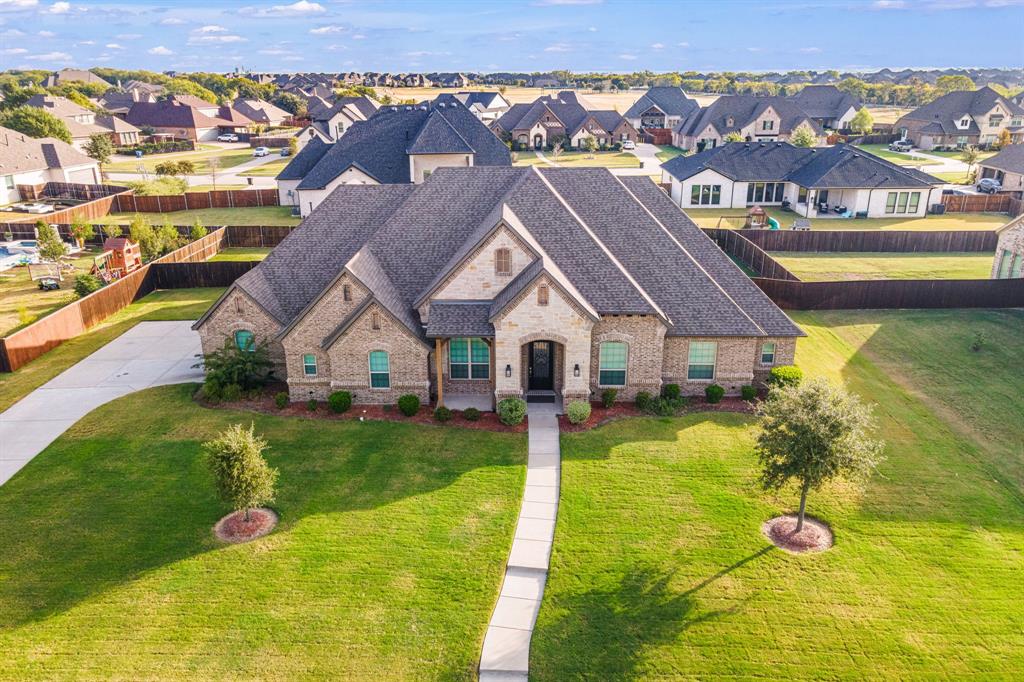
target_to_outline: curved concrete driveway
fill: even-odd
[[[136,391],[158,385],[202,381],[202,370],[191,366],[197,363],[200,346],[198,334],[190,329],[192,321],[158,321],[141,323],[49,381],[0,414],[0,486],[4,483],[72,425],[95,408],[109,401]]]

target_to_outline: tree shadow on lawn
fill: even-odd
[[[633,679],[637,677],[646,650],[665,645],[679,644],[681,636],[695,626],[732,615],[741,609],[746,599],[726,609],[698,610],[696,600],[698,593],[719,579],[772,551],[774,547],[768,545],[712,575],[686,591],[678,592],[671,585],[676,572],[649,567],[642,567],[622,577],[617,584],[554,600],[545,599],[534,635],[534,644],[531,650],[531,671],[539,679]],[[551,623],[544,617],[546,608],[559,614]]]
[[[203,409],[191,401],[194,384],[149,389],[104,405],[79,422],[0,489],[0,631],[56,615],[104,591],[123,585],[147,572],[209,551],[238,551],[214,540],[211,527],[227,510],[216,497],[199,446],[231,423],[253,421],[272,446],[265,454],[269,464],[280,471],[275,509],[282,515],[277,533],[287,532],[304,517],[374,509],[446,488],[476,469],[516,466],[524,469],[518,485],[503,493],[519,498],[525,473],[526,434],[496,434],[461,429],[457,436],[444,429],[382,422],[322,422]],[[443,513],[443,505],[423,513]]]

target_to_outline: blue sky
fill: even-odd
[[[598,0],[422,0],[415,2],[352,0],[134,1],[85,2],[42,0],[0,0],[0,68],[57,68],[65,66],[227,71],[237,66],[263,71],[543,71],[560,68],[579,71],[758,70],[818,69],[871,70],[883,67],[1020,66],[1024,63],[1024,0],[793,0],[693,2]]]

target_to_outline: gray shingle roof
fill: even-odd
[[[1024,174],[1024,144],[1013,144],[1004,148],[997,154],[989,158],[979,162],[979,166],[989,167],[1013,173]]]
[[[432,150],[428,153],[442,153],[446,149],[453,153],[474,153],[473,164],[477,166],[511,166],[511,157],[508,148],[463,105],[447,107],[384,107],[368,120],[356,122],[338,142],[334,143],[299,183],[299,189],[322,189],[348,168],[354,165],[381,183],[410,183],[409,148],[427,128],[422,148]],[[447,124],[447,131],[438,116]]]
[[[651,88],[634,103],[625,114],[625,118],[638,118],[653,106],[657,106],[665,115],[686,117],[699,109],[699,105],[695,100],[688,98],[681,87],[668,87],[656,86]]]
[[[856,110],[860,109],[862,105],[858,100],[848,93],[843,92],[833,85],[808,85],[797,94],[789,98],[793,102],[810,117],[818,119],[838,119],[852,108]]]
[[[54,138],[33,138],[8,128],[0,127],[0,175],[11,175],[28,171],[82,165],[96,165],[96,161],[85,155],[70,145]]]
[[[711,104],[685,119],[676,127],[676,131],[685,135],[693,136],[701,132],[709,125],[713,126],[721,136],[740,130],[755,121],[769,106],[778,114],[781,120],[779,129],[773,134],[789,134],[803,122],[807,122],[815,132],[821,133],[821,129],[806,113],[790,100],[782,97],[761,97],[749,95],[733,95],[720,97]]]
[[[670,320],[669,335],[798,336],[799,330],[647,177],[617,178],[604,169],[472,168],[440,168],[422,185],[339,186],[265,261],[236,282],[284,325],[296,320],[345,268],[371,289],[374,298],[417,336],[492,335],[488,319],[549,267],[581,296],[581,304],[603,314],[665,314]],[[420,323],[415,300],[457,259],[467,241],[478,241],[484,227],[496,225],[503,215],[516,230],[522,229],[543,253],[490,302],[433,301],[427,330]]]
[[[505,114],[496,121],[496,125],[507,132],[525,128],[531,128],[549,113],[555,116],[565,129],[567,135],[574,135],[592,116],[609,134],[623,122],[623,116],[614,110],[598,110],[587,108],[582,104],[583,100],[570,92],[563,92],[556,96],[543,96],[531,103],[514,104]]]
[[[307,143],[288,163],[276,177],[277,180],[302,180],[327,152],[330,146],[314,135]]]
[[[1024,109],[1003,97],[990,87],[984,87],[974,91],[956,91],[948,93],[904,115],[901,119],[930,122],[937,126],[933,131],[948,134],[978,134],[980,130],[972,119],[970,130],[958,129],[954,122],[966,113],[972,117],[981,116],[989,112],[997,103],[1001,103],[1010,113],[1024,114]]]
[[[711,169],[735,181],[790,181],[805,187],[822,188],[890,187],[926,187],[942,184],[942,181],[913,168],[900,166],[851,146],[842,144],[831,147],[802,148],[783,142],[744,143],[734,142],[688,156],[678,156],[662,164],[662,168],[676,179],[684,180],[705,169]]]
[[[436,109],[430,113],[411,144],[407,150],[407,154],[429,154],[474,153],[474,150],[465,139],[441,113],[442,109]]]
[[[492,337],[495,329],[489,319],[490,301],[450,300],[436,300],[431,303],[429,319],[425,333],[428,338],[441,337]]]

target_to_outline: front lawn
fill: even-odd
[[[687,154],[688,152],[672,145],[657,145],[659,150],[656,154],[657,158],[664,163],[678,156]]]
[[[898,165],[912,167],[918,167],[930,165],[936,165],[935,161],[918,157],[914,157],[904,153],[889,151],[886,144],[866,144],[862,145],[858,145],[857,148]],[[928,172],[926,168],[921,170]]]
[[[0,413],[26,395],[142,321],[161,320],[194,320],[201,316],[223,292],[224,288],[190,288],[156,291],[125,307],[85,333],[65,342],[12,373],[0,373]]]
[[[290,161],[291,157],[280,158],[280,159],[268,162],[251,169],[240,172],[239,176],[276,177]]]
[[[1018,578],[1024,544],[1024,509],[1021,423],[1024,418],[1024,349],[1018,341],[1024,330],[1024,314],[1018,311],[839,311],[796,316],[809,335],[798,347],[797,361],[807,372],[843,380],[875,405],[888,457],[867,486],[838,485],[810,496],[808,512],[832,525],[837,545],[825,554],[793,556],[772,547],[759,532],[762,521],[795,508],[798,493],[765,494],[758,488],[752,417],[721,413],[619,422],[588,432],[564,435],[561,502],[549,580],[531,647],[531,676],[539,680],[699,678],[842,679],[869,676],[884,679],[988,677],[1010,679],[1024,666],[1024,583]],[[980,354],[967,349],[976,330],[989,338]]]
[[[994,254],[963,253],[860,253],[777,252],[770,255],[803,281],[831,281],[877,279],[989,279]]]
[[[561,153],[556,159],[550,152],[544,151],[544,155],[551,163],[547,164],[532,151],[519,151],[514,166],[536,165],[543,166],[552,165],[564,167],[596,167],[619,168],[639,168],[639,159],[630,152],[591,152],[568,151]]]
[[[497,596],[516,521],[525,477],[525,436],[382,422],[308,420],[201,408],[190,399],[195,384],[149,389],[99,408],[68,431],[0,489],[5,522],[0,525],[0,678],[183,679],[475,679],[482,639]],[[275,509],[282,519],[273,534],[245,545],[225,546],[214,539],[210,528],[226,511],[216,498],[199,446],[232,423],[250,423],[271,443],[265,457],[280,473]]]
[[[146,155],[139,159],[117,156],[113,162],[103,165],[103,171],[110,173],[136,173],[140,164],[144,167],[147,172],[154,173],[157,165],[169,161],[176,162],[186,160],[195,163],[195,174],[209,174],[211,167],[211,159],[216,158],[220,169],[227,169],[241,164],[252,159],[252,150],[247,148],[226,148],[211,146],[204,146],[198,151]]]
[[[0,336],[10,333],[77,299],[74,289],[74,283],[79,275],[89,273],[98,250],[88,250],[67,261],[75,267],[74,272],[65,272],[60,289],[53,291],[40,290],[37,282],[31,281],[28,266],[18,266],[0,273]]]
[[[812,230],[919,230],[924,231],[947,230],[994,230],[1009,222],[1009,216],[999,213],[949,213],[942,215],[931,215],[921,218],[872,218],[864,219],[810,218]],[[684,212],[700,227],[742,228],[747,213],[747,209],[701,209],[683,208]],[[779,221],[782,229],[788,229],[796,219],[803,217],[791,211],[785,211],[778,207],[765,207],[766,212]]]
[[[146,213],[153,224],[162,224],[166,219],[176,225],[192,225],[198,218],[205,226],[238,225],[297,225],[301,219],[291,215],[292,206],[264,206],[259,207],[199,209],[161,213]],[[108,224],[114,222],[124,225],[128,225],[136,214],[132,213],[114,213],[92,221],[98,224]]]

